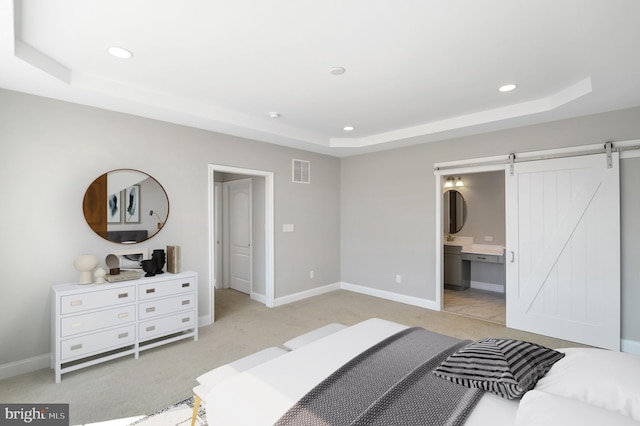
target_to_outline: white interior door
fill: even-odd
[[[506,173],[506,229],[507,247],[506,274],[507,326],[514,328],[590,345],[616,350],[620,349],[620,246],[619,181],[618,154],[613,152],[610,167],[605,154],[592,155],[515,163],[512,176],[508,166]]]
[[[222,184],[218,182],[214,182],[214,241],[215,247],[213,251],[214,255],[213,264],[214,262],[214,288],[223,288],[224,286],[222,275],[222,257],[223,251],[221,242],[223,234],[222,231]]]
[[[252,261],[251,234],[251,179],[243,179],[225,183],[226,193],[227,219],[226,223],[228,238],[228,269],[229,283],[231,288],[251,295],[251,285],[252,273],[251,269]]]

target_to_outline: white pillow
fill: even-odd
[[[570,425],[591,426],[638,426],[637,422],[631,418],[614,412],[575,400],[549,394],[535,390],[531,390],[525,394],[521,400],[516,416],[516,426],[566,426]]]
[[[598,349],[584,348],[568,348],[559,350],[567,355],[553,366],[544,378],[540,379],[535,387],[536,390],[559,396],[574,399],[640,420],[640,356],[629,354]]]

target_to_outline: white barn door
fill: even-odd
[[[613,153],[610,166],[605,154],[590,155],[515,163],[512,176],[509,165],[506,171],[506,225],[507,247],[506,272],[507,326],[514,328],[585,344],[616,350],[620,350],[620,218],[618,153]]]

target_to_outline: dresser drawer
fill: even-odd
[[[96,308],[107,307],[129,303],[135,301],[135,286],[96,291],[60,297],[60,311],[62,315],[79,312]]]
[[[175,294],[193,292],[195,288],[195,278],[185,278],[183,279],[178,279],[155,282],[156,283],[143,284],[139,286],[139,300],[144,300],[159,297],[167,296]]]
[[[193,310],[170,316],[155,319],[139,323],[139,339],[140,341],[157,336],[168,334],[190,328],[193,328],[195,324],[195,310]]]
[[[65,317],[61,319],[61,330],[60,328],[61,337],[65,337],[77,334],[129,323],[135,321],[136,305],[128,305],[121,307],[95,312]]]
[[[462,260],[491,263],[500,263],[500,256],[496,255],[479,254],[469,253],[462,253]]]
[[[164,299],[157,299],[147,302],[140,303],[139,319],[145,319],[164,315],[186,310],[190,310],[194,309],[195,295],[193,293]]]
[[[115,348],[132,344],[136,341],[135,324],[117,328],[79,337],[62,340],[60,344],[61,356],[62,361],[74,358],[78,358]]]

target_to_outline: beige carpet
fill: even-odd
[[[513,330],[496,323],[478,320],[444,312],[438,312],[341,290],[271,309],[249,299],[246,295],[230,290],[217,290],[216,295],[216,322],[212,325],[200,328],[200,341],[186,340],[143,352],[137,361],[132,357],[122,358],[63,375],[62,382],[55,385],[53,371],[46,369],[0,381],[0,401],[6,403],[21,402],[70,403],[70,424],[86,424],[114,419],[151,414],[191,396],[191,390],[195,385],[195,378],[206,371],[263,348],[280,344],[298,335],[331,322],[339,322],[350,325],[372,317],[377,317],[409,325],[415,325],[463,339],[476,339],[489,336],[517,338],[534,342],[551,347],[572,346],[568,342]]]

